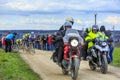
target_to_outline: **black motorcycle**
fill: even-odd
[[[94,47],[91,48],[89,52],[88,50],[89,53],[87,53],[91,56],[89,57],[87,57],[89,61],[89,65],[91,69],[91,70],[95,70],[97,66],[98,68],[99,66],[101,73],[106,74],[107,73],[108,65],[109,55],[108,57],[109,47],[107,41],[107,39],[102,37],[99,37],[95,39],[95,42]]]

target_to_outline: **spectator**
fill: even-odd
[[[38,40],[39,42],[39,49],[42,49],[42,45],[43,41],[42,40],[42,36],[40,36]]]
[[[40,35],[38,35],[36,39],[36,48],[38,49],[42,48],[40,47],[41,45],[40,44],[41,38],[40,40]]]
[[[18,34],[15,32],[13,33],[9,34],[5,37],[6,41],[5,52],[11,52],[11,47],[13,41],[13,45],[14,43],[15,36]]]
[[[100,29],[101,32],[105,34],[104,35],[108,37],[109,39],[108,40],[110,49],[109,56],[110,58],[109,63],[113,61],[113,57],[112,53],[113,55],[114,45],[113,36],[110,30],[106,31],[105,26],[101,26]]]
[[[4,35],[6,36],[12,32],[8,32]]]
[[[5,49],[5,43],[6,45],[5,36],[4,34],[2,37],[1,43],[2,41],[2,48]]]
[[[45,50],[46,50],[47,46],[46,47],[47,43],[47,39],[43,34],[42,41],[43,41],[42,45],[42,49]]]
[[[53,35],[49,34],[48,39],[47,43],[48,41],[48,50],[52,51],[53,49],[52,40],[52,36]]]
[[[110,45],[109,43],[110,50],[109,54],[110,58],[110,62],[114,61],[113,60],[113,53],[115,45],[114,44],[113,36],[110,30],[107,31],[107,36],[109,37],[109,41]]]

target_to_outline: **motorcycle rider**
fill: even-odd
[[[87,52],[87,60],[91,59],[91,56],[89,54],[94,44],[95,40],[95,38],[96,38],[100,35],[97,34],[99,30],[98,25],[92,25],[94,26],[90,27],[90,30],[86,38],[85,39],[86,44],[88,45],[87,48],[88,49]]]
[[[114,43],[113,36],[110,30],[106,31],[105,26],[103,24],[100,28],[100,32],[101,32],[106,36],[107,36],[110,50],[109,53],[109,58],[108,63],[112,62],[113,58],[112,54],[114,49]]]
[[[110,64],[113,60],[113,53],[115,45],[114,42],[114,37],[110,30],[107,31],[107,36],[110,38],[108,39],[110,51],[109,52],[110,62],[109,62]]]
[[[54,42],[56,39],[56,43],[54,43],[58,45],[54,47],[56,48],[56,49],[54,53],[58,58],[58,60],[57,61],[59,66],[61,66],[61,63],[63,59],[63,55],[64,51],[63,52],[64,48],[63,41],[63,37],[65,36],[66,28],[64,25],[62,25],[56,34],[58,35],[53,38],[55,39]],[[65,21],[67,21],[71,23],[73,26],[74,22],[74,19],[70,17],[68,19],[67,17]],[[54,55],[53,57],[55,57]]]
[[[101,32],[105,35],[107,35],[107,32],[104,25],[103,24],[100,28],[100,32]]]
[[[65,22],[68,21],[72,23],[73,26],[74,22],[74,19],[71,17],[69,17],[65,19]],[[59,31],[64,30],[65,30],[65,28],[63,24],[59,29]]]
[[[68,53],[69,53],[69,49],[68,42],[71,35],[73,35],[77,37],[78,37],[78,39],[81,45],[83,45],[83,40],[81,36],[79,34],[77,30],[73,29],[72,28],[72,23],[68,22],[65,22],[64,26],[66,27],[66,32],[64,38],[63,36],[64,46],[64,58],[65,60],[69,60]]]
[[[60,65],[62,58],[63,53],[62,55],[63,52],[62,49],[63,51],[62,47],[63,49],[63,40],[61,35],[57,32],[53,35],[52,41],[53,45],[55,49],[55,50],[51,58],[52,59],[53,57],[53,61],[56,63],[59,63]],[[58,54],[59,54],[59,55],[58,56]]]
[[[82,60],[86,60],[87,54],[87,46],[89,45],[85,44],[82,48],[81,51],[82,53],[81,58]],[[87,28],[83,31],[82,36],[82,37],[85,42],[85,39],[87,36],[89,32],[89,28]]]
[[[90,33],[89,31],[87,38],[86,36],[85,40],[88,45],[88,54],[87,58],[88,60],[92,57],[89,56],[89,54],[94,45],[95,40],[96,38],[101,36],[104,40],[104,38],[108,39],[108,38],[104,33],[99,31],[98,25],[93,25],[91,29],[90,28]]]

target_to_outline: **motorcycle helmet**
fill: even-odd
[[[67,20],[64,24],[65,27],[70,27],[71,28],[72,27],[72,23],[68,21]]]
[[[98,25],[93,25],[92,28],[92,32],[94,30],[99,31]]]
[[[73,24],[74,23],[74,19],[72,17],[68,17],[68,19],[67,17],[65,21],[68,21],[72,23]]]
[[[106,31],[106,30],[104,25],[103,24],[100,28],[101,33],[102,32]]]

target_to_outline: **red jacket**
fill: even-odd
[[[2,45],[5,45],[6,44],[5,37],[2,37]]]
[[[48,36],[48,40],[47,43],[48,41],[48,45],[52,44],[52,36]]]

